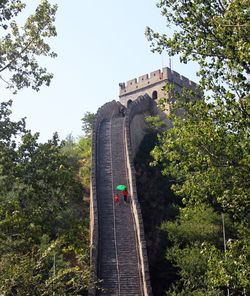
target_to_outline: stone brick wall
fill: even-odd
[[[166,67],[161,70],[157,70],[148,74],[143,75],[137,78],[127,81],[127,83],[119,83],[120,89],[120,95],[119,93],[120,102],[127,107],[128,101],[132,101],[136,99],[140,96],[142,96],[147,93],[151,97],[153,97],[153,92],[157,92],[157,98],[165,97],[165,92],[161,89],[165,86],[166,82],[171,82],[175,84],[177,90],[183,87],[192,88],[196,86],[196,84],[185,77],[167,67]]]
[[[144,236],[144,229],[142,216],[137,196],[135,172],[133,161],[140,144],[146,132],[145,116],[159,114],[157,110],[156,103],[152,98],[157,92],[157,98],[164,97],[162,87],[168,82],[174,82],[176,89],[184,87],[191,88],[197,87],[195,83],[168,68],[165,68],[141,76],[137,79],[132,79],[126,83],[120,83],[120,102],[113,101],[105,104],[97,111],[93,125],[92,144],[92,161],[91,184],[90,213],[90,256],[92,272],[93,276],[97,276],[98,258],[98,212],[96,180],[97,170],[96,157],[99,129],[101,122],[106,119],[110,119],[119,113],[123,105],[128,107],[125,113],[125,126],[124,124],[126,163],[127,163],[129,191],[131,195],[132,204],[132,208],[137,236],[139,254],[140,260],[141,272],[143,279],[143,288],[144,296],[151,296],[152,292],[150,282],[146,244]],[[89,292],[89,296],[95,296],[96,292],[94,287],[90,287]],[[131,100],[130,104],[127,103]]]
[[[97,203],[96,182],[96,172],[97,168],[96,157],[96,151],[98,139],[98,135],[100,123],[105,119],[109,119],[116,114],[118,114],[121,107],[121,103],[114,101],[107,103],[97,110],[95,117],[92,128],[92,165],[91,169],[90,204],[90,261],[92,273],[92,278],[95,278],[97,274],[98,254],[98,239],[99,241],[98,232],[98,207]],[[89,289],[89,296],[93,296],[96,295],[95,287],[91,285]]]
[[[140,261],[144,295],[148,296],[152,295],[149,272],[146,244],[144,234],[143,220],[137,196],[136,186],[135,171],[133,163],[134,156],[145,134],[145,130],[146,126],[144,120],[144,116],[150,115],[154,104],[151,98],[147,95],[139,98],[129,106],[126,112],[125,119],[125,132],[124,130],[126,146],[125,149],[127,161],[129,191],[131,195],[132,205],[132,209],[135,223]],[[121,107],[121,102],[112,101],[104,105],[97,111],[93,125],[92,142],[92,161],[91,184],[90,213],[90,255],[92,274],[94,278],[97,274],[98,262],[98,209],[96,189],[96,173],[97,168],[96,159],[96,151],[98,139],[99,127],[102,120],[109,119],[118,114]],[[97,294],[94,286],[91,286],[89,290],[89,296],[93,296]]]
[[[143,278],[143,287],[145,296],[152,296],[152,291],[150,281],[149,269],[148,260],[144,230],[143,222],[140,205],[137,196],[136,181],[134,164],[133,162],[135,154],[145,134],[146,130],[146,125],[144,121],[144,117],[151,114],[153,106],[153,102],[151,98],[147,95],[140,97],[130,105],[126,113],[125,124],[125,131],[126,151],[128,174],[129,178],[129,182],[132,204],[132,208],[134,215],[137,233],[137,237],[139,245],[138,247],[139,251],[142,272]]]
[[[133,159],[135,155],[143,138],[144,137],[146,132],[147,126],[145,122],[145,117],[151,115],[156,112],[155,107],[155,102],[146,94],[142,96],[139,97],[128,106],[127,111],[126,118],[126,122],[130,123],[127,126],[128,130],[126,132],[128,133],[131,146],[132,157]]]

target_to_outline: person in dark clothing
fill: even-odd
[[[125,203],[126,202],[127,204],[128,199],[127,201],[128,193],[127,188],[126,188],[121,192],[123,197]]]
[[[119,112],[123,115],[121,116],[125,116],[126,110],[127,109],[123,106],[122,106],[119,111],[121,111]]]

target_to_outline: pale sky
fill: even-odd
[[[98,0],[94,1],[86,0],[52,0],[59,6],[56,18],[56,24],[58,36],[48,42],[58,54],[57,59],[43,59],[43,65],[47,67],[50,72],[54,73],[54,77],[50,87],[43,86],[39,93],[25,88],[16,95],[5,95],[5,99],[11,98],[14,100],[13,107],[13,118],[16,120],[26,116],[27,127],[33,131],[40,133],[40,141],[47,141],[56,130],[59,134],[60,139],[64,139],[70,132],[75,137],[82,135],[81,124],[81,119],[86,111],[96,112],[98,108],[108,101],[119,100],[119,82],[124,82],[169,65],[169,59],[166,54],[162,56],[156,53],[151,53],[149,43],[146,39],[144,33],[146,26],[152,27],[155,31],[167,33],[167,27],[155,0]],[[183,65],[178,62],[178,57],[171,59],[172,69],[194,81],[198,81],[195,75],[198,68],[193,64]],[[27,5],[39,1],[27,0]]]

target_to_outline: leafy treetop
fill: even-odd
[[[174,25],[175,30],[174,35],[170,37],[165,34],[160,34],[149,28],[146,29],[146,35],[151,42],[152,50],[160,52],[165,49],[171,55],[180,54],[180,60],[185,63],[191,60],[198,62],[201,68],[199,74],[201,77],[201,84],[207,90],[211,90],[218,95],[225,95],[229,91],[231,97],[242,99],[249,94],[250,80],[249,82],[250,66],[250,23],[249,19],[250,9],[249,0],[173,0],[158,0],[158,7],[161,8],[162,14],[165,18],[168,26]]]
[[[56,36],[56,29],[54,25],[55,19],[55,14],[57,9],[57,5],[52,5],[46,0],[42,0],[36,9],[34,13],[27,18],[23,26],[21,26],[17,23],[16,19],[20,12],[25,8],[26,4],[19,0],[6,0],[0,2],[0,10],[1,14],[0,21],[1,30],[0,49],[0,77],[3,82],[7,84],[7,88],[11,88],[15,92],[24,87],[31,87],[35,90],[38,91],[43,84],[49,85],[53,75],[47,72],[46,68],[39,66],[37,58],[40,56],[49,56],[53,58],[56,57],[56,53],[53,52],[46,41],[47,38]]]

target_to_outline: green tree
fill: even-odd
[[[82,200],[84,189],[78,179],[79,163],[71,160],[75,158],[65,147],[65,141],[60,142],[56,133],[52,139],[42,144],[38,142],[39,133],[32,134],[26,127],[24,118],[17,122],[11,121],[11,101],[0,104],[0,249],[0,290],[2,295],[86,295],[89,278],[88,245],[88,224],[85,207]],[[37,63],[40,56],[56,57],[47,43],[47,39],[56,35],[56,30],[54,24],[57,6],[49,4],[48,0],[41,0],[34,13],[28,17],[22,26],[17,21],[20,13],[24,11],[26,4],[19,0],[5,0],[0,2],[0,24],[1,28],[0,53],[0,64],[1,80],[15,92],[24,87],[30,87],[38,91],[43,84],[49,85],[53,75]]]
[[[25,121],[13,122],[9,119],[11,114],[10,108],[11,102],[1,104],[0,113],[0,204],[0,285],[2,295],[49,295],[53,292],[63,295],[79,295],[85,294],[89,279],[88,254],[88,226],[83,208],[83,188],[76,175],[76,171],[70,158],[63,152],[64,142],[60,142],[56,134],[46,143],[41,144],[37,142],[38,134],[32,135],[25,127]]]
[[[90,183],[91,162],[92,144],[92,125],[94,120],[95,114],[87,111],[82,119],[82,123],[83,121],[82,127],[84,134],[84,136],[80,138],[77,145],[77,150],[79,154],[80,152],[81,158],[81,163],[80,176],[82,183],[85,187],[88,187]]]
[[[247,223],[249,210],[249,189],[247,177],[249,170],[249,137],[248,139],[249,128],[245,121],[242,112],[236,112],[239,102],[230,102],[230,109],[228,104],[211,103],[207,104],[203,101],[193,103],[188,103],[180,104],[186,108],[186,113],[184,118],[177,117],[173,115],[173,128],[162,133],[159,137],[159,145],[153,149],[154,163],[162,162],[164,174],[170,174],[175,177],[178,183],[173,186],[177,194],[184,197],[184,202],[196,203],[201,201],[209,203],[218,209],[222,209],[227,212],[232,214],[236,220]]]
[[[249,215],[250,211],[249,196],[249,167],[250,151],[249,146],[250,110],[249,96],[250,90],[250,82],[249,77],[250,69],[249,58],[250,40],[248,32],[250,27],[250,8],[248,0],[244,1],[233,0],[227,1],[208,1],[192,0],[186,1],[166,0],[157,2],[169,26],[173,25],[175,30],[173,36],[162,35],[148,28],[146,32],[154,51],[166,50],[171,55],[179,54],[181,61],[186,62],[191,60],[199,63],[200,87],[204,94],[201,99],[195,92],[184,90],[181,94],[173,93],[172,110],[179,108],[185,108],[185,116],[177,117],[174,111],[170,117],[173,122],[173,128],[162,133],[159,137],[159,144],[153,149],[154,164],[160,163],[163,167],[163,173],[170,175],[176,179],[176,183],[173,187],[174,191],[183,198],[183,203],[189,207],[194,205],[205,204],[222,213],[227,213],[231,218],[235,228],[235,235],[227,235],[227,249],[224,255],[214,244],[206,247],[206,254],[210,254],[208,267],[210,281],[219,289],[229,289],[232,295],[246,295],[249,291],[249,280],[245,280],[249,271]],[[232,262],[240,262],[234,269]]]
[[[211,284],[209,271],[210,259],[210,255],[208,252],[204,252],[205,245],[208,246],[212,245],[220,256],[220,260],[224,256],[223,251],[223,228],[221,215],[217,213],[210,207],[204,205],[200,205],[195,207],[187,207],[180,209],[179,217],[173,221],[167,221],[162,224],[162,230],[165,231],[171,243],[166,252],[166,258],[172,262],[177,269],[180,280],[175,282],[166,295],[223,295],[220,290],[215,288],[217,285]],[[225,218],[225,227],[228,234],[232,234],[234,231],[233,225],[228,216]]]
[[[90,112],[86,112],[84,115],[84,117],[82,119],[82,128],[86,136],[90,136],[92,133],[92,125],[94,120],[95,114]]]
[[[47,38],[56,36],[56,30],[54,24],[57,7],[56,5],[52,5],[46,0],[41,0],[34,13],[28,17],[23,25],[17,24],[17,17],[24,9],[26,5],[25,3],[19,0],[5,0],[0,2],[0,11],[1,15],[0,20],[1,31],[0,48],[0,79],[6,84],[7,88],[11,88],[15,92],[24,87],[31,87],[38,91],[43,84],[49,85],[53,75],[47,72],[46,68],[39,66],[37,58],[40,56],[48,56],[53,58],[57,56],[51,49],[47,42]]]
[[[181,61],[185,63],[191,60],[198,62],[201,69],[199,73],[201,80],[201,84],[204,89],[213,91],[215,95],[224,96],[229,91],[231,96],[243,99],[249,94],[250,53],[249,50],[250,39],[248,31],[250,26],[249,15],[250,14],[249,1],[229,0],[222,1],[214,0],[210,1],[192,0],[183,0],[179,1],[173,0],[160,0],[157,7],[161,8],[162,14],[165,18],[168,26],[173,26],[175,30],[173,36],[162,35],[149,28],[146,29],[146,35],[151,42],[152,50],[160,52],[166,50],[171,55],[179,54]]]
[[[76,140],[70,135],[66,138],[64,143],[63,152],[70,158],[72,162],[72,166],[76,168],[77,174],[79,179],[84,187],[87,191],[88,194],[89,192],[90,177],[91,165],[92,141],[92,125],[94,120],[95,114],[87,111],[82,119],[82,127],[84,135],[80,137]],[[78,169],[80,164],[80,170]]]

